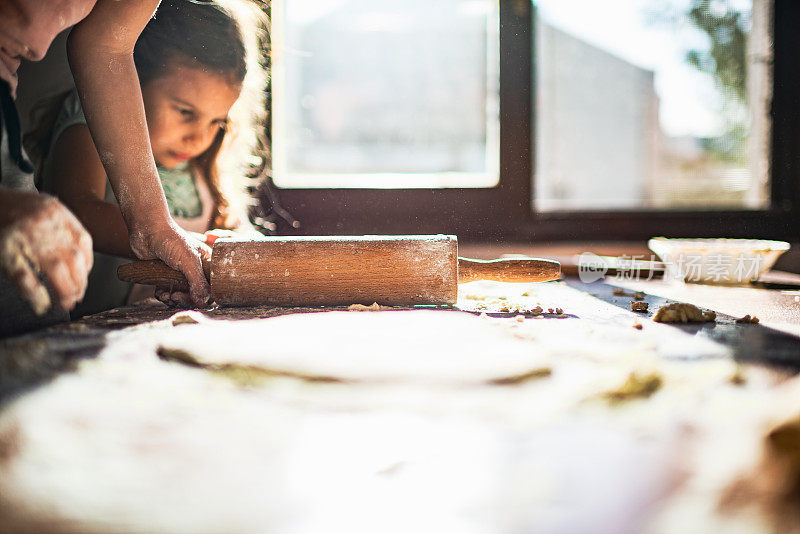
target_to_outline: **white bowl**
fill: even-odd
[[[677,239],[658,237],[649,240],[648,246],[665,263],[665,276],[689,282],[697,282],[717,284],[737,284],[748,283],[755,280],[763,273],[772,267],[778,257],[790,248],[789,243],[781,241],[746,239]]]

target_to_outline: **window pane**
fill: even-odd
[[[771,98],[771,1],[765,0],[536,0],[537,13],[535,49],[536,71],[536,160],[534,182],[534,207],[538,210],[692,209],[760,209],[768,206],[769,103]]]
[[[273,2],[273,165],[276,184],[281,187],[369,187],[373,188],[442,187],[490,187],[498,183],[499,123],[498,0],[403,0],[286,0]]]

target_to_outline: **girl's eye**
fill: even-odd
[[[180,115],[187,118],[190,118],[194,116],[194,112],[192,110],[185,108],[176,108]]]

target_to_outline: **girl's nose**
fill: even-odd
[[[197,126],[192,128],[188,131],[184,137],[185,142],[194,149],[196,149],[204,147],[208,140],[209,135],[207,129]]]

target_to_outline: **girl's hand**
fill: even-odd
[[[36,275],[41,272],[50,284],[61,308],[69,311],[83,296],[86,288],[88,275],[93,263],[92,242],[91,237],[72,213],[53,197],[34,193],[27,193],[0,188],[0,268],[16,286],[37,315],[45,313],[51,306],[51,300],[47,289]]]
[[[205,277],[200,260],[210,258],[211,250],[209,246],[192,238],[189,233],[183,230],[169,218],[169,223],[166,227],[157,229],[145,228],[150,231],[134,230],[130,232],[131,248],[140,259],[160,259],[169,266],[184,273],[189,285],[189,294],[182,292],[174,292],[169,295],[168,304],[174,304],[187,307],[193,305],[199,307],[207,306],[210,301],[210,292],[208,282]],[[165,293],[163,287],[160,293]],[[159,298],[163,303],[165,299]]]

